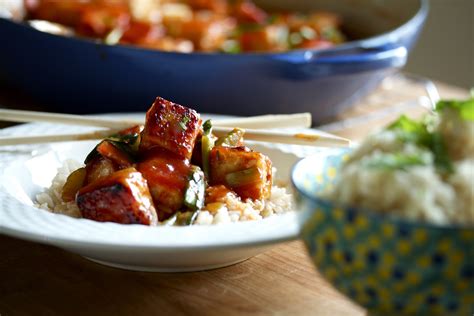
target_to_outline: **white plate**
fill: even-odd
[[[84,219],[77,219],[62,215],[50,213],[32,206],[36,194],[48,187],[58,168],[65,159],[71,158],[81,161],[98,141],[50,144],[46,145],[0,147],[0,233],[24,239],[56,246],[78,254],[100,263],[127,269],[150,271],[193,271],[209,269],[225,266],[242,261],[264,251],[274,244],[296,238],[299,234],[298,213],[294,212],[273,216],[264,220],[205,226],[177,227],[149,227],[141,225],[124,225],[113,223],[102,223]],[[267,154],[278,169],[277,175],[289,180],[291,166],[301,157],[320,151],[326,155],[331,150],[294,146],[259,143],[252,147]],[[35,135],[87,131],[91,128],[48,124],[28,124],[0,131],[0,135]]]

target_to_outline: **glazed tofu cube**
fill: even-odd
[[[98,180],[80,189],[76,198],[76,202],[84,218],[102,222],[114,222],[124,224],[132,224],[157,225],[157,216],[146,181],[136,169],[132,168],[128,168],[116,172],[107,177]]]
[[[158,217],[160,221],[168,218],[183,207],[185,191],[189,181],[189,177],[191,173],[191,166],[188,160],[166,150],[158,148],[148,152],[146,156],[137,166],[138,171],[142,173],[143,177],[147,180],[151,195],[158,213]]]
[[[243,200],[247,199],[260,200],[270,197],[272,182],[272,171],[271,162],[268,157],[260,153],[251,151],[245,147],[232,147],[216,146],[211,150],[210,157],[210,185],[217,185],[222,184],[236,192]]]
[[[155,147],[159,147],[174,153],[183,158],[190,159],[197,136],[201,128],[201,120],[198,113],[193,110],[158,97],[152,106],[147,112],[146,117],[145,127],[142,133],[142,137],[140,147],[140,151],[146,151]]]

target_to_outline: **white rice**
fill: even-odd
[[[223,203],[213,203],[204,206],[203,210],[199,212],[194,224],[201,225],[209,225],[234,222],[242,221],[257,220],[286,212],[292,209],[292,195],[288,193],[286,188],[274,186],[271,193],[271,197],[265,201],[241,201],[236,195],[228,195]],[[81,217],[80,211],[75,202],[66,202],[62,200],[61,195],[62,189],[66,181],[69,174],[83,165],[76,161],[72,160],[67,160],[58,170],[57,174],[52,181],[51,186],[36,196],[36,206],[42,209],[52,212],[79,218]]]
[[[292,197],[285,188],[274,186],[272,188],[271,197],[265,201],[242,201],[234,195],[229,195],[226,199],[224,203],[214,203],[205,206],[196,219],[196,224],[202,225],[235,222],[240,221],[257,220],[286,212],[292,208]],[[221,204],[216,207],[214,206],[217,204]]]
[[[81,214],[80,211],[75,202],[67,202],[63,201],[61,195],[63,187],[69,174],[83,166],[82,164],[74,160],[70,159],[64,162],[63,164],[58,170],[56,175],[53,179],[50,187],[36,196],[36,206],[42,209],[55,213],[67,215],[73,217],[80,218]]]
[[[450,112],[447,117],[442,117],[437,128],[444,138],[449,156],[453,163],[454,173],[447,175],[438,172],[433,163],[434,158],[430,152],[413,144],[400,142],[393,131],[386,130],[370,136],[354,151],[350,158],[342,167],[333,190],[325,194],[326,198],[348,205],[360,207],[382,213],[413,220],[420,220],[440,224],[453,224],[474,225],[474,123],[466,121],[461,122]],[[432,160],[430,164],[421,166],[413,166],[406,170],[371,168],[367,167],[367,161],[374,159],[385,153],[396,153],[424,155]]]

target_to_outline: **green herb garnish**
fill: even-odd
[[[411,119],[404,115],[401,115],[399,119],[394,122],[387,127],[388,130],[391,130],[396,132],[399,139],[404,142],[411,142],[419,144],[426,143],[429,136],[429,132],[426,124],[420,121],[416,121]]]
[[[436,103],[436,111],[440,112],[447,108],[455,109],[455,110],[459,111],[459,114],[462,119],[468,121],[474,121],[474,96],[470,96],[472,97],[468,99],[463,101],[455,100],[442,100]]]
[[[444,140],[438,132],[434,132],[432,126],[433,122],[428,120],[418,121],[413,120],[405,116],[401,116],[398,120],[389,125],[386,129],[394,131],[401,142],[409,142],[425,148],[431,151],[434,156],[434,163],[436,167],[439,170],[443,172],[451,172],[454,170],[445,145]]]
[[[184,116],[179,123],[179,124],[183,131],[185,131],[187,127],[187,123],[191,120],[190,119],[188,116]]]
[[[367,161],[365,165],[366,167],[371,168],[389,170],[397,169],[402,170],[406,170],[410,167],[417,166],[425,166],[431,163],[431,159],[427,153],[417,154],[412,154],[391,153],[387,154],[383,154],[379,156],[373,158]]]

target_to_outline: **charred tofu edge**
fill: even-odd
[[[148,225],[157,225],[157,215],[146,180],[135,168],[128,168],[116,172],[106,177],[93,182],[80,189],[76,196],[76,202],[81,211],[82,214],[89,212],[83,205],[84,200],[89,196],[95,192],[101,191],[106,192],[114,191],[127,193],[129,198],[133,198],[135,200],[129,204],[133,206],[129,209],[119,211],[123,212],[131,212],[134,214],[128,214],[129,218],[135,218],[138,222],[131,222]],[[105,209],[105,206],[100,206],[96,211],[100,209]]]
[[[161,147],[177,154],[187,159],[191,158],[194,146],[198,135],[201,131],[201,126],[202,122],[198,113],[194,110],[169,101],[158,96],[146,115],[146,123],[142,135],[140,150],[145,151],[155,147]]]

